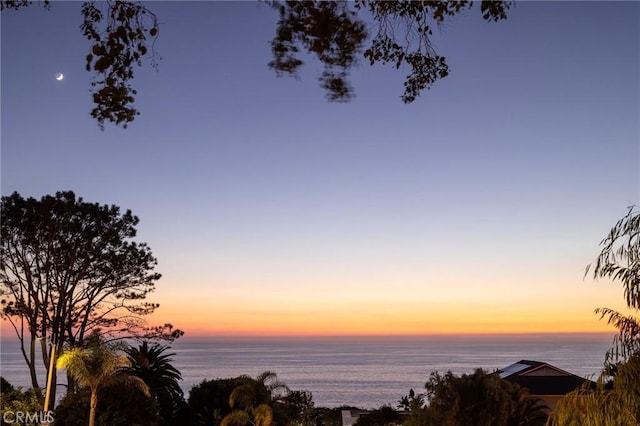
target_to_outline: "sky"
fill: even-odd
[[[362,63],[350,75],[357,97],[350,103],[328,103],[317,81],[322,67],[309,60],[297,78],[277,78],[267,65],[277,16],[267,5],[249,2],[149,2],[162,24],[156,48],[162,59],[157,70],[147,64],[136,71],[137,105],[142,114],[125,130],[108,125],[102,132],[91,117],[90,75],[83,67],[89,44],[81,35],[79,2],[54,2],[49,11],[36,6],[1,14],[1,193],[38,197],[69,189],[87,201],[119,205],[140,217],[137,241],[147,242],[158,260],[157,271],[163,275],[149,299],[162,305],[149,321],[156,323],[170,322],[190,335],[315,335],[587,332],[612,330],[592,312],[598,306],[624,309],[621,285],[584,277],[585,266],[596,258],[600,241],[631,204],[640,204],[640,2],[518,2],[505,22],[483,22],[478,6],[445,24],[434,36],[436,50],[447,58],[452,72],[409,106],[401,102],[405,70]]]

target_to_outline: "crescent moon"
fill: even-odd
[[[60,81],[64,79],[64,75],[62,73],[58,73],[55,75],[55,79],[58,81]]]

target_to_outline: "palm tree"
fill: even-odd
[[[256,407],[248,407],[243,410],[239,409],[236,409],[223,418],[223,419],[219,426],[243,426],[247,425],[258,426],[269,426],[272,424],[273,416],[273,409],[267,404],[261,404]]]
[[[273,372],[267,371],[258,376],[254,379],[250,379],[246,382],[236,387],[231,393],[229,399],[229,405],[233,411],[226,416],[221,422],[221,426],[243,426],[249,424],[256,426],[270,426],[273,420],[274,414],[272,404],[281,400],[288,394],[289,390],[285,384],[277,379],[277,375]]]
[[[61,355],[57,361],[57,368],[66,369],[68,374],[76,381],[78,385],[88,387],[90,391],[90,403],[89,426],[95,426],[95,422],[98,399],[98,391],[107,386],[118,383],[123,383],[138,388],[149,397],[149,389],[142,379],[125,373],[124,368],[131,365],[127,357],[119,354],[119,347],[105,342],[98,338],[92,339],[87,347],[78,347],[72,348]]]
[[[130,367],[125,367],[124,371],[131,375],[139,378],[143,380],[149,388],[151,395],[158,403],[160,407],[160,413],[163,418],[165,423],[169,422],[173,413],[184,400],[184,395],[179,383],[182,378],[180,371],[175,368],[171,363],[171,358],[176,353],[164,353],[170,347],[161,345],[156,343],[149,347],[148,342],[144,341],[137,347],[129,347],[125,349],[128,358],[130,363]]]
[[[550,408],[546,405],[542,399],[533,396],[525,389],[514,383],[510,383],[508,389],[510,395],[513,402],[513,406],[509,421],[509,425],[519,426],[523,425],[532,426],[542,426],[546,424],[549,416]]]

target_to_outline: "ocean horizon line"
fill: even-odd
[[[387,334],[383,333],[377,334],[234,334],[204,333],[192,334],[187,332],[174,342],[194,342],[201,341],[206,342],[217,341],[272,341],[276,340],[289,341],[353,341],[386,340],[392,341],[417,340],[449,341],[454,340],[494,340],[501,341],[514,339],[523,341],[550,340],[579,341],[585,339],[595,339],[612,340],[616,332],[582,332],[535,332],[483,333],[433,333],[411,334]]]
[[[184,335],[173,342],[203,340],[281,340],[347,340],[388,339],[392,340],[417,339],[463,339],[467,338],[490,339],[511,339],[516,338],[526,340],[557,338],[568,338],[572,339],[587,338],[612,338],[616,335],[616,331],[579,331],[573,332],[569,331],[553,332],[490,332],[486,333],[470,332],[440,333],[417,333],[407,334],[377,333],[355,334],[288,334],[282,333],[278,334],[228,333],[190,333],[186,331]],[[3,333],[0,336],[0,341],[19,341],[15,334]],[[137,338],[130,338],[130,340],[137,340]]]

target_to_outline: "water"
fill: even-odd
[[[583,377],[592,377],[600,371],[606,350],[610,347],[612,335],[608,334],[542,334],[532,335],[382,337],[295,338],[184,338],[173,343],[171,352],[175,352],[174,365],[182,372],[185,394],[194,385],[205,379],[233,377],[244,374],[255,376],[267,370],[275,372],[291,389],[312,391],[316,406],[329,406],[352,405],[371,409],[386,404],[396,405],[399,399],[411,389],[422,389],[431,371],[445,372],[449,370],[456,374],[469,373],[478,368],[492,371],[523,359],[542,361]],[[14,385],[29,385],[29,377],[15,341],[4,337],[1,346],[0,373]],[[43,368],[39,377],[45,378]]]

